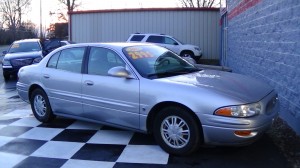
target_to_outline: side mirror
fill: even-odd
[[[2,52],[3,55],[6,55],[7,53],[6,49],[5,51]]]
[[[176,42],[174,42],[174,45],[180,45]]]
[[[110,69],[109,68],[108,75],[116,77],[126,78],[131,79],[133,78],[130,74],[125,68],[121,66],[116,66],[118,67],[114,67]]]

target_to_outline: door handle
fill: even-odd
[[[47,79],[51,77],[47,74],[44,74],[43,77]]]
[[[91,81],[85,81],[84,83],[89,86],[91,86],[95,84]]]

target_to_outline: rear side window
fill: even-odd
[[[155,43],[164,43],[164,37],[162,36],[149,36],[149,37],[146,41],[146,42]]]
[[[71,48],[63,50],[62,50],[58,60],[56,68],[59,69],[68,71],[73,72],[79,73],[81,72],[82,62],[84,54],[85,48]]]
[[[146,36],[144,35],[133,35],[131,39],[129,40],[132,41],[142,41],[142,39]]]
[[[50,68],[56,68],[58,59],[60,54],[60,52],[55,53],[53,56],[52,56],[48,62],[47,67]]]

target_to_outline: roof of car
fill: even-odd
[[[37,42],[40,40],[38,39],[21,39],[23,40],[18,40],[13,43],[27,42]]]
[[[134,33],[130,35],[153,35],[166,36],[170,36],[171,38],[171,35],[164,34],[154,33]]]
[[[154,44],[146,43],[134,43],[118,42],[109,42],[107,43],[80,43],[69,45],[70,46],[92,46],[105,47],[120,48],[128,47],[133,46],[143,46],[148,45],[146,46],[152,45]]]

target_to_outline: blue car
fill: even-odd
[[[56,48],[71,43],[65,43],[65,41],[61,41],[56,39],[54,40],[46,40],[42,41],[39,39],[23,39],[25,40],[20,40],[13,42],[8,50],[3,52],[4,57],[2,62],[3,74],[5,80],[9,80],[11,75],[15,75],[16,76],[20,68],[24,66],[33,64],[37,63],[41,61],[43,57]]]

